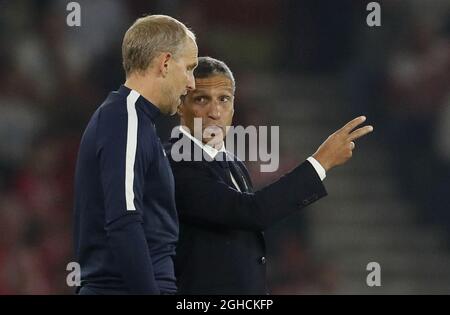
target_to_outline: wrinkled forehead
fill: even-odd
[[[233,94],[234,94],[234,87],[233,83],[231,79],[225,75],[218,74],[220,75],[214,75],[203,78],[195,78],[196,89],[192,93],[197,93],[203,91],[225,90]]]

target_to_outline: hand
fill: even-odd
[[[355,130],[354,129],[366,120],[366,116],[360,116],[347,123],[346,125],[328,137],[327,139],[312,156],[323,166],[326,171],[328,171],[334,167],[341,165],[348,161],[352,156],[355,145],[354,140],[355,140],[373,131],[373,126],[365,126]]]

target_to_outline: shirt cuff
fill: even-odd
[[[307,161],[311,163],[314,168],[319,176],[322,182],[326,177],[326,172],[322,165],[313,157],[312,156],[308,158]]]

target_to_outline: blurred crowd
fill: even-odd
[[[361,32],[361,52],[347,74],[350,82],[349,93],[353,111],[365,110],[374,118],[379,131],[377,140],[389,150],[392,163],[393,175],[397,180],[405,197],[422,209],[420,222],[438,225],[447,233],[450,247],[450,3],[446,1],[434,1],[430,2],[416,1],[404,2],[387,2],[383,8],[391,19],[383,18],[383,28],[374,32],[366,29]]]
[[[275,75],[281,71],[302,72],[345,73],[353,84],[349,91],[351,111],[366,111],[376,116],[376,125],[382,126],[379,141],[388,145],[405,194],[413,196],[427,208],[426,217],[431,221],[445,224],[450,232],[450,97],[450,18],[445,1],[436,1],[431,16],[422,16],[423,1],[391,1],[383,7],[383,27],[379,30],[370,30],[365,24],[365,5],[351,1],[300,1],[245,0],[237,7],[234,1],[127,1],[111,0],[79,1],[82,11],[82,26],[71,28],[66,25],[66,5],[69,1],[56,0],[0,1],[0,232],[0,294],[66,294],[74,291],[66,285],[66,264],[73,260],[72,245],[72,184],[78,144],[88,119],[110,90],[115,90],[124,81],[120,48],[123,33],[135,18],[147,13],[165,13],[180,19],[196,32],[201,55],[209,55],[227,61],[241,85],[237,96],[245,102],[245,73],[258,69]],[[276,293],[332,292],[336,281],[332,270],[312,261],[306,242],[299,242],[295,231],[283,235],[277,258],[271,262],[272,289]],[[258,117],[262,120],[271,114],[253,108],[236,114],[238,123],[245,125]],[[291,167],[292,159],[287,151],[281,158],[281,168],[271,179]],[[166,135],[174,120],[165,120],[159,125],[162,135]],[[257,186],[261,186],[269,181],[254,172]],[[323,18],[313,18],[323,13]]]

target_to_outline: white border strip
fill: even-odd
[[[126,155],[125,178],[125,193],[127,210],[131,211],[136,209],[134,202],[134,169],[137,144],[138,121],[135,104],[140,94],[132,89],[127,98],[127,107],[128,119],[127,136]]]

